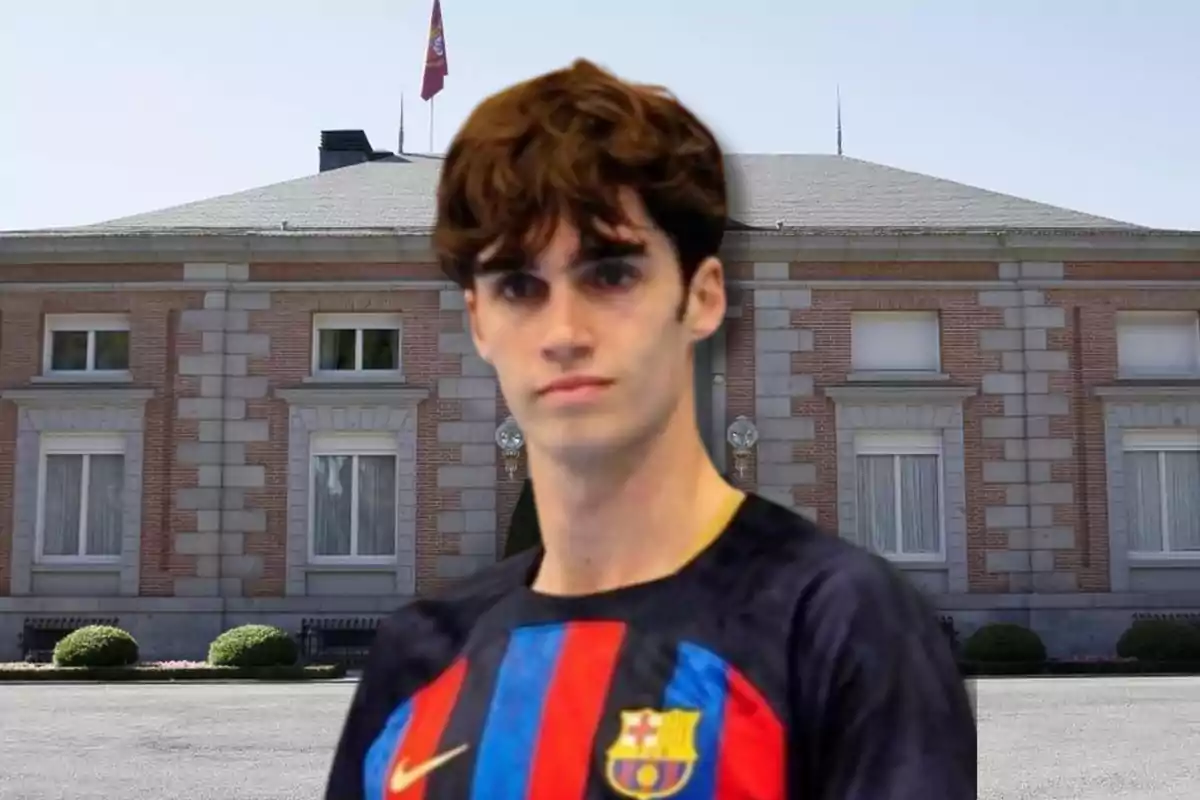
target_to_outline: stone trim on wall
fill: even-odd
[[[124,438],[123,530],[120,563],[111,570],[119,573],[119,591],[122,596],[136,596],[139,590],[144,449],[144,405],[152,395],[152,390],[88,386],[84,392],[73,386],[5,391],[0,397],[18,404],[17,451],[15,470],[15,515],[12,548],[11,595],[30,595],[33,590],[33,571],[38,568],[35,562],[38,490],[42,435],[67,433],[122,434]],[[54,567],[58,571],[69,573],[75,568],[68,564]],[[87,566],[89,572],[103,571],[103,567]]]
[[[310,446],[313,435],[349,432],[395,434],[397,449],[397,531],[395,577],[397,594],[414,594],[416,590],[417,440],[417,404],[429,394],[422,390],[387,391],[338,389],[341,401],[334,404],[333,398],[306,389],[277,392],[290,401],[288,433],[288,500],[285,593],[290,597],[306,595],[307,573],[318,568],[310,565],[308,559],[310,466]],[[302,404],[306,394],[329,404]],[[355,566],[338,568],[343,571],[355,571]]]
[[[1056,554],[1076,547],[1076,530],[1068,525],[1055,525],[1057,519],[1068,518],[1075,502],[1074,485],[1068,481],[1054,482],[1055,466],[1073,464],[1075,440],[1054,433],[1055,421],[1070,418],[1070,399],[1062,387],[1070,372],[1070,352],[1052,344],[1053,334],[1066,328],[1066,309],[1048,304],[1045,291],[1040,288],[982,289],[977,297],[980,307],[1002,311],[1003,327],[979,330],[979,351],[998,356],[999,370],[982,375],[982,395],[1001,398],[1000,413],[982,418],[982,439],[1002,442],[1002,458],[985,459],[982,465],[983,486],[993,496],[1003,491],[1003,502],[985,506],[985,526],[992,539],[1007,539],[1007,547],[986,551],[986,571],[1006,575],[1009,592],[1072,592],[1078,589],[1078,574],[1061,564]],[[1061,262],[1001,262],[999,269],[1001,279],[1014,281],[1023,288],[1031,281],[1062,280],[1065,268]]]
[[[975,394],[974,387],[856,386],[828,388],[824,393],[835,401],[837,448],[838,528],[844,532],[857,530],[856,463],[855,438],[857,433],[871,431],[908,431],[939,432],[942,444],[941,465],[943,473],[943,528],[945,539],[945,561],[894,562],[899,569],[946,569],[948,593],[964,593],[968,591],[966,487],[962,400]]]
[[[1124,436],[1127,429],[1178,428],[1200,428],[1200,387],[1118,387],[1098,387],[1095,392],[1104,402],[1105,447],[1109,535],[1110,592],[1130,592],[1132,571],[1137,565],[1130,562],[1127,511],[1125,504]],[[1200,561],[1181,563],[1194,568],[1200,575]],[[1156,561],[1146,567],[1164,566]]]
[[[755,403],[754,420],[761,436],[756,450],[757,492],[766,498],[801,512],[811,518],[815,517],[814,509],[797,509],[794,490],[799,486],[810,486],[817,482],[816,464],[796,461],[794,452],[796,443],[812,441],[817,436],[813,417],[793,414],[793,397],[807,398],[814,394],[814,377],[810,374],[793,374],[793,354],[814,350],[814,332],[810,329],[793,327],[793,312],[809,309],[812,304],[811,290],[805,287],[754,291]],[[787,280],[788,263],[755,263],[753,272],[756,278]]]
[[[460,314],[460,323],[454,331],[441,331],[438,336],[438,354],[440,362],[451,366],[450,372],[437,380],[436,398],[458,405],[457,413],[444,413],[437,420],[436,442],[440,450],[457,453],[457,458],[438,462],[435,481],[439,495],[446,497],[457,495],[457,502],[436,512],[436,533],[457,538],[458,552],[438,553],[433,569],[437,578],[453,580],[466,577],[499,560],[499,512],[498,449],[494,438],[500,419],[501,397],[494,369],[478,354],[471,335],[469,314],[465,309],[465,296],[460,288],[439,291],[439,311]]]
[[[196,440],[176,439],[176,464],[196,470],[196,485],[174,488],[174,507],[195,512],[196,529],[172,532],[172,551],[191,557],[195,565],[191,573],[173,575],[173,591],[178,597],[237,596],[244,594],[246,581],[261,579],[265,570],[263,555],[246,551],[246,538],[266,531],[266,512],[246,495],[266,489],[266,466],[247,457],[246,447],[269,442],[269,420],[251,414],[250,405],[268,397],[268,380],[248,374],[251,359],[265,359],[271,354],[271,334],[250,329],[250,313],[271,308],[272,294],[244,289],[250,273],[248,263],[184,263],[185,283],[204,288],[203,307],[181,310],[179,318],[179,333],[199,336],[199,349],[182,347],[178,359],[178,374],[195,382],[198,391],[177,396],[175,414],[185,425],[196,424]]]

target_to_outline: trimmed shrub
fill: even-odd
[[[983,626],[967,639],[963,647],[963,656],[966,661],[979,663],[1040,664],[1046,660],[1046,650],[1044,644],[1038,635],[1030,629],[1011,623],[994,623]]]
[[[1117,644],[1117,654],[1123,658],[1134,658],[1140,661],[1157,662],[1187,662],[1200,663],[1200,627],[1181,620],[1161,619],[1136,620],[1122,635]]]
[[[100,625],[93,625],[80,628],[68,634],[56,644],[53,654],[53,664],[59,667],[108,667],[127,666],[137,663],[139,656],[137,642],[129,633],[119,628]]]
[[[258,624],[248,624],[225,631],[210,644],[207,662],[216,666],[259,667],[288,666],[295,664],[298,658],[298,647],[293,638],[286,632],[278,627]]]

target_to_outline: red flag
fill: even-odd
[[[430,26],[428,45],[421,94],[421,98],[427,101],[431,99],[444,88],[445,79],[448,74],[448,68],[440,0],[434,0]]]

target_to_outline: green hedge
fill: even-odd
[[[1122,635],[1118,641],[1116,649],[1119,656],[1151,662],[1200,662],[1200,627],[1183,621],[1166,619],[1148,619],[1135,621]]]
[[[1044,663],[1046,659],[1046,649],[1040,637],[1030,629],[1011,623],[992,623],[983,626],[970,636],[963,645],[962,651],[963,661],[981,664],[1002,664],[1027,665]]]
[[[295,641],[286,631],[274,626],[255,624],[248,624],[225,631],[212,642],[209,649],[208,662],[215,666],[250,667],[270,667],[295,665],[299,656],[299,650]]]
[[[215,666],[160,668],[151,665],[83,668],[40,667],[29,665],[0,666],[0,681],[42,682],[101,681],[109,682],[138,681],[145,682],[166,681],[256,680],[261,681],[296,681],[344,678],[346,671],[341,665],[250,667],[219,667]]]
[[[60,667],[121,667],[137,663],[139,655],[137,642],[129,633],[119,628],[100,625],[92,625],[80,628],[68,634],[58,642],[53,651],[53,663]]]

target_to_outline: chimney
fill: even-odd
[[[389,151],[377,151],[373,149],[365,132],[361,130],[327,130],[321,132],[321,142],[319,150],[319,171],[324,172],[369,161],[392,158],[394,154]]]

